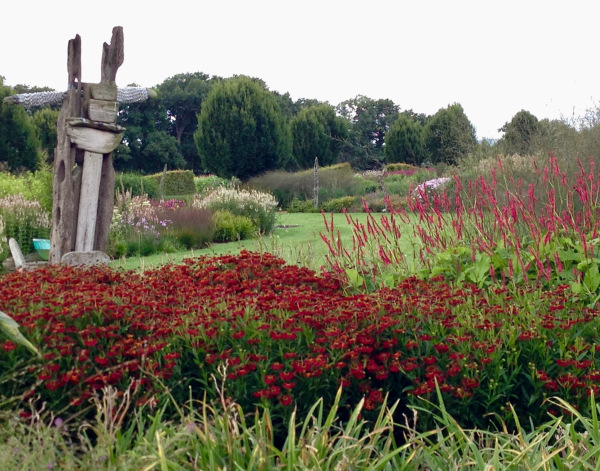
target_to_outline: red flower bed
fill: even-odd
[[[23,333],[40,348],[44,360],[38,360],[8,340],[1,344],[0,364],[14,379],[0,383],[0,395],[46,400],[52,408],[87,406],[89,397],[108,384],[124,390],[133,379],[137,387],[139,403],[160,401],[164,384],[181,404],[189,398],[189,387],[195,397],[216,397],[213,375],[219,375],[220,365],[225,365],[226,393],[249,410],[256,404],[269,403],[285,418],[295,404],[304,410],[320,397],[331,401],[340,385],[344,385],[344,399],[350,407],[365,396],[365,410],[376,410],[388,394],[390,400],[402,399],[403,404],[422,404],[418,397],[433,398],[437,382],[450,412],[466,424],[483,425],[486,413],[495,412],[508,419],[507,401],[513,403],[519,416],[545,419],[547,395],[560,395],[583,409],[590,390],[598,390],[600,375],[595,357],[597,312],[572,304],[564,288],[545,294],[521,292],[516,298],[503,291],[486,293],[472,286],[454,288],[439,280],[406,279],[396,288],[360,295],[346,296],[336,281],[316,275],[307,269],[287,265],[271,255],[245,252],[239,255],[196,259],[139,274],[103,268],[82,269],[59,266],[3,276],[0,288],[0,308],[21,324]]]

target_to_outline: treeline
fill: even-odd
[[[571,152],[595,152],[595,143],[581,144],[582,136],[597,127],[594,113],[588,113],[585,123],[541,120],[523,109],[502,127],[503,138],[496,142],[477,142],[475,129],[459,103],[451,104],[431,116],[402,109],[390,99],[374,99],[360,95],[335,106],[312,99],[292,100],[289,94],[270,91],[263,80],[238,75],[227,79],[198,72],[175,75],[157,86],[158,98],[139,103],[120,105],[119,123],[126,128],[124,139],[115,154],[115,167],[120,171],[135,171],[146,174],[157,172],[164,168],[193,170],[195,174],[211,173],[224,177],[236,177],[244,180],[271,170],[298,170],[312,167],[316,156],[322,166],[346,161],[356,168],[376,168],[385,163],[402,162],[414,165],[454,165],[467,155],[505,153],[534,154],[538,152],[558,151],[569,144]],[[43,162],[52,162],[56,141],[56,123],[60,109],[47,108],[29,110],[0,103],[0,164],[12,172],[24,169],[34,170]],[[49,90],[21,85],[8,88],[0,75],[0,98],[13,94]]]

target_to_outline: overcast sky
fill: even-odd
[[[292,98],[316,98],[334,105],[358,95],[392,99],[401,109],[430,114],[457,101],[461,104],[480,137],[499,137],[497,129],[523,108],[541,119],[581,114],[600,99],[600,4],[594,1],[480,0],[407,0],[226,0],[116,1],[12,0],[9,9],[4,5],[0,27],[0,73],[9,85],[23,84],[66,89],[67,41],[79,33],[82,39],[82,81],[99,82],[102,42],[110,42],[113,25],[124,27],[125,60],[116,77],[120,86],[134,83],[151,87],[176,74],[199,71],[223,77],[241,74],[262,78],[272,91],[289,92]]]

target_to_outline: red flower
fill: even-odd
[[[103,357],[97,356],[96,357],[95,355],[94,360],[99,366],[104,367],[108,366],[109,363],[107,359]]]
[[[7,352],[11,351],[17,348],[16,344],[9,340],[6,340],[2,345],[2,349]]]
[[[448,345],[441,343],[437,343],[439,344],[435,344],[434,347],[437,351],[439,353],[444,353],[449,351],[449,349]]]
[[[270,385],[275,383],[277,380],[277,375],[267,374],[264,376],[264,382],[266,385]]]
[[[369,398],[373,401],[379,403],[383,401],[383,395],[381,390],[379,389],[372,389],[369,394]]]
[[[84,339],[83,344],[87,347],[93,347],[97,345],[98,343],[98,339],[96,338],[87,338],[89,339]]]
[[[292,380],[295,376],[294,372],[287,372],[283,371],[279,373],[279,377],[280,377],[282,381],[288,381]]]
[[[473,389],[477,388],[480,384],[478,380],[475,378],[463,378],[461,382],[461,383],[464,387],[469,389]]]
[[[281,405],[286,406],[290,405],[293,401],[293,397],[287,394],[285,394],[280,397],[280,401]]]

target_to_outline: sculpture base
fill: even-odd
[[[69,252],[63,255],[61,259],[61,263],[72,266],[87,266],[104,265],[108,265],[110,261],[110,257],[105,253],[101,251],[90,251],[88,252]]]

